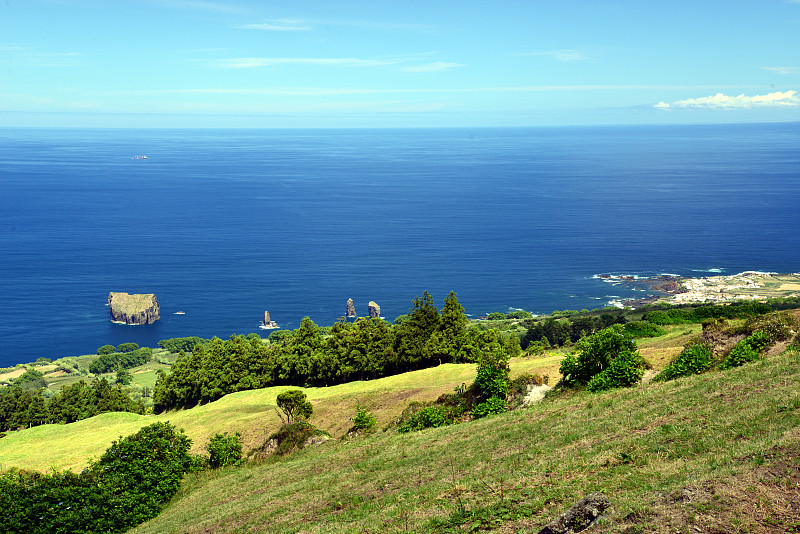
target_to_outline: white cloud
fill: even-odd
[[[237,26],[237,28],[244,29],[252,29],[268,31],[307,31],[312,29],[311,27],[300,20],[284,19],[261,23]]]
[[[794,90],[782,92],[775,92],[763,95],[748,96],[743,94],[736,96],[729,96],[722,93],[718,93],[712,96],[680,100],[670,104],[662,101],[653,106],[658,109],[670,109],[674,108],[685,109],[713,109],[728,110],[762,108],[777,108],[796,107],[800,106],[800,98]]]
[[[394,64],[398,61],[373,59],[345,58],[278,58],[250,57],[248,58],[231,58],[219,61],[216,64],[221,67],[226,68],[246,68],[269,67],[281,65],[312,65],[335,66],[373,67]]]
[[[402,70],[409,72],[436,72],[448,70],[454,68],[467,66],[466,65],[457,63],[447,62],[442,62],[438,61],[422,65],[403,68]]]
[[[793,74],[798,72],[798,67],[763,67],[763,69],[780,74],[784,75]]]
[[[576,50],[551,50],[553,51],[529,52],[522,55],[529,56],[548,56],[560,61],[583,61],[588,59],[587,55],[584,51]]]

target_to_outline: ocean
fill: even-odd
[[[216,130],[151,129],[0,129],[0,365],[91,353],[101,345],[128,342],[155,347],[160,339],[183,336],[220,337],[257,332],[265,309],[281,328],[296,328],[305,315],[324,326],[344,315],[347,298],[354,298],[358,315],[367,315],[367,302],[376,300],[388,321],[408,311],[414,297],[428,289],[438,303],[453,289],[470,316],[521,308],[535,313],[601,307],[613,298],[642,296],[594,278],[599,273],[648,275],[670,273],[689,276],[754,270],[796,273],[800,266],[800,122],[762,124],[686,125],[466,129]],[[109,291],[157,294],[162,320],[146,327],[111,324],[106,303]]]

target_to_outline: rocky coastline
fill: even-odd
[[[639,299],[612,300],[611,305],[637,308],[661,301],[670,304],[703,303],[723,303],[738,300],[765,300],[769,298],[781,298],[800,297],[800,273],[785,274],[755,271],[746,271],[738,274],[701,277],[683,277],[671,274],[664,274],[651,277],[644,277],[632,275],[622,275],[600,274],[595,277],[608,283],[624,285],[635,289],[648,291],[653,293]]]

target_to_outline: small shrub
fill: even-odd
[[[403,433],[430,428],[443,426],[450,423],[446,415],[446,411],[443,407],[437,406],[427,406],[419,409],[408,415],[403,417],[398,430]]]
[[[745,340],[750,347],[756,352],[759,353],[772,344],[773,342],[772,338],[768,332],[764,331],[759,331],[754,333]]]
[[[102,346],[97,349],[97,354],[100,355],[104,355],[111,354],[117,351],[116,347],[112,345],[108,344]]]
[[[478,418],[505,412],[507,409],[505,400],[496,397],[492,397],[475,406],[472,412],[473,417]]]
[[[654,378],[654,380],[661,381],[665,381],[672,380],[677,378],[701,373],[709,369],[712,365],[712,354],[711,350],[707,345],[701,344],[695,344],[685,348],[674,361],[669,364],[665,369]]]
[[[586,384],[596,375],[608,369],[615,359],[626,352],[633,353],[636,349],[636,344],[624,331],[624,325],[616,324],[580,339],[576,345],[577,356],[570,354],[562,361],[560,368],[564,384],[570,386],[577,386]]]
[[[634,322],[626,323],[623,327],[625,333],[634,338],[639,338],[658,337],[666,334],[666,331],[652,323],[647,321],[632,321]]]
[[[275,433],[268,438],[267,443],[275,439],[276,445],[275,454],[280,455],[285,455],[297,449],[301,449],[305,446],[309,439],[315,436],[327,436],[328,434],[303,420],[284,425]]]
[[[631,351],[623,351],[610,363],[609,367],[593,377],[587,384],[587,389],[592,392],[597,392],[622,387],[629,387],[638,383],[642,378],[644,371],[644,361],[638,353]]]
[[[720,370],[724,370],[740,366],[746,363],[756,361],[759,357],[758,353],[748,342],[747,338],[739,342],[731,351],[720,366]]]
[[[226,432],[223,434],[217,433],[211,438],[207,448],[209,455],[209,465],[213,468],[219,468],[231,465],[235,466],[242,463],[242,452],[241,435],[238,431],[234,435],[230,435]]]
[[[367,408],[357,404],[357,410],[355,415],[350,419],[353,423],[353,430],[369,430],[376,424],[376,417],[365,409]]]

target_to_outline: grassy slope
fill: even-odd
[[[335,440],[288,457],[190,477],[166,511],[136,532],[429,532],[432,518],[444,519],[462,507],[483,519],[497,517],[496,532],[534,531],[589,491],[603,490],[615,505],[601,531],[616,532],[791,532],[800,530],[800,355],[786,354],[728,371],[599,395],[576,393],[494,418],[408,435],[382,432],[350,441]],[[274,398],[284,387],[232,394],[212,404],[162,416],[143,417],[130,414],[109,414],[70,425],[50,425],[13,433],[0,440],[0,467],[81,468],[89,456],[97,456],[114,440],[156,420],[169,420],[186,430],[199,452],[215,431],[242,431],[246,450],[258,445],[280,424],[274,412]],[[412,400],[430,400],[475,376],[473,365],[446,365],[381,380],[306,390],[316,409],[311,422],[341,438],[358,401],[376,413],[381,428]],[[681,324],[663,337],[639,342],[643,354],[658,368],[697,329]],[[531,371],[556,377],[560,356],[513,360],[514,374]]]
[[[194,452],[203,452],[210,437],[217,432],[241,432],[245,451],[260,446],[268,436],[279,428],[280,420],[276,412],[275,398],[285,387],[274,387],[231,394],[213,403],[191,409],[154,416],[141,416],[133,414],[106,414],[67,425],[45,425],[9,434],[0,441],[0,468],[16,467],[45,471],[51,468],[81,470],[91,457],[97,457],[115,440],[153,422],[167,420],[184,429],[194,443]],[[413,400],[430,401],[464,383],[471,384],[475,374],[475,364],[446,364],[438,367],[367,382],[355,382],[327,388],[311,388],[304,390],[315,407],[311,422],[337,437],[344,435],[351,426],[349,419],[355,412],[357,402],[366,406],[378,416],[378,426],[384,426]],[[533,369],[556,377],[559,355],[544,358],[515,360],[511,366],[517,374]]]
[[[138,533],[203,532],[430,532],[433,519],[445,519],[462,507],[497,532],[534,532],[585,494],[601,489],[614,505],[598,532],[794,532],[800,529],[800,355],[786,353],[735,369],[602,394],[574,393],[532,407],[469,423],[406,435],[382,432],[348,441],[332,441],[285,458],[189,477],[180,493],[159,517],[133,531]]]

